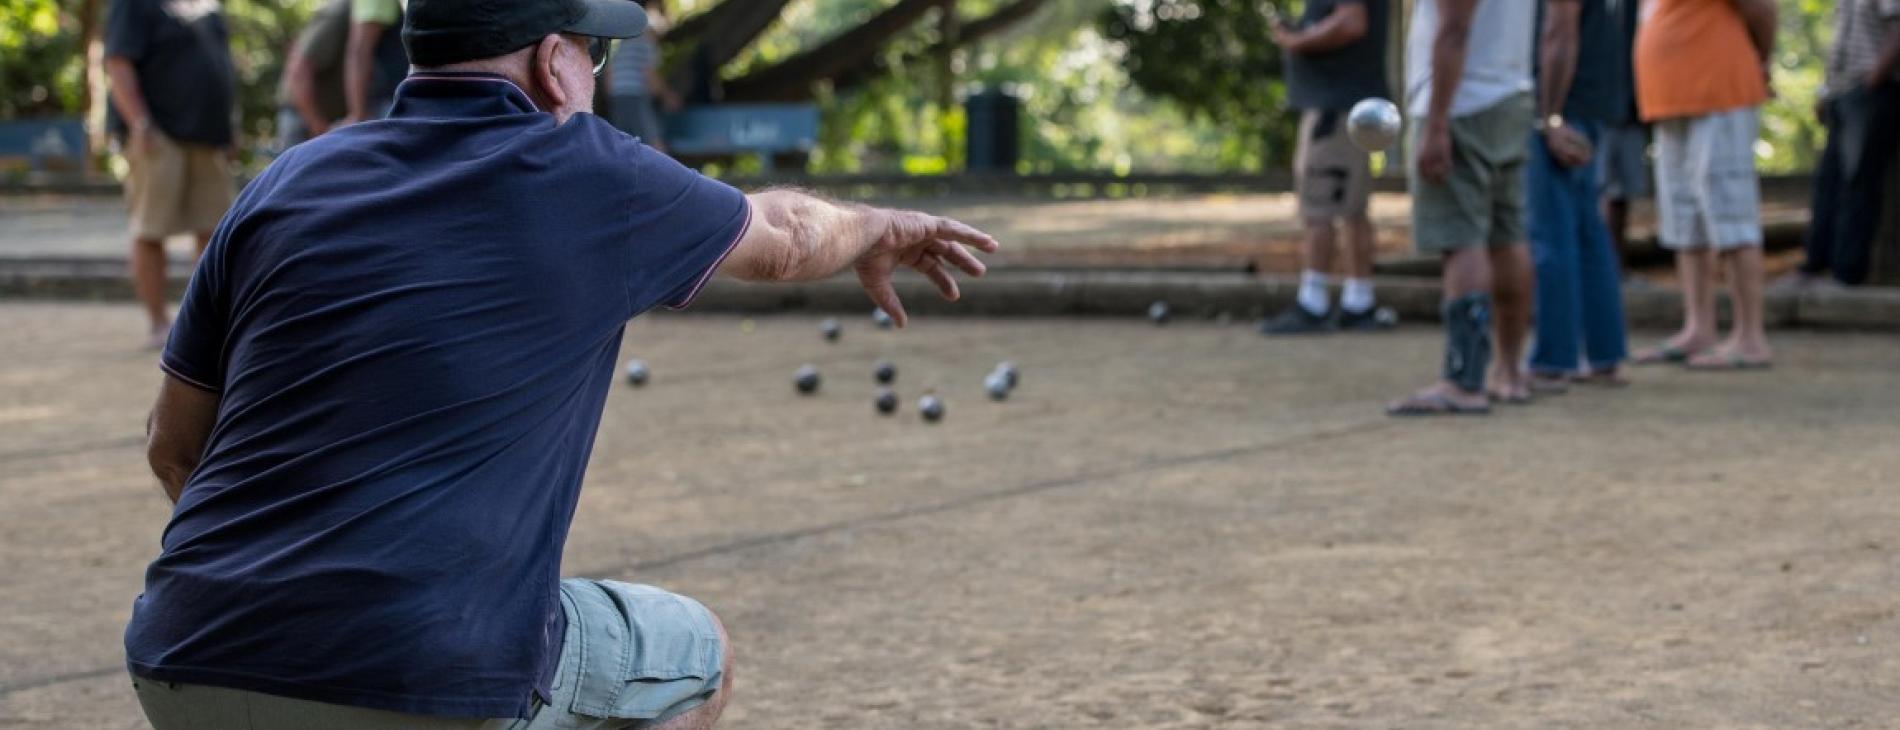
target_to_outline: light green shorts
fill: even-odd
[[[339,728],[358,730],[534,730],[628,728],[663,721],[702,705],[718,691],[724,678],[725,647],[712,613],[697,601],[649,586],[569,578],[560,585],[568,626],[550,703],[538,704],[531,718],[491,720],[421,716],[275,696],[246,690],[155,681],[132,677],[138,699],[155,730],[291,730]]]
[[[1477,246],[1502,247],[1526,242],[1523,172],[1535,116],[1534,100],[1529,93],[1508,98],[1482,111],[1451,119],[1452,169],[1447,179],[1439,184],[1423,181],[1417,174],[1417,156],[1423,125],[1415,119],[1411,130],[1409,170],[1414,246],[1419,253],[1441,253]]]

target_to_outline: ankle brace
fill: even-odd
[[[1488,292],[1476,292],[1443,302],[1442,313],[1446,335],[1446,343],[1443,378],[1465,391],[1474,393],[1482,391],[1491,356],[1490,324],[1491,312],[1491,298]]]

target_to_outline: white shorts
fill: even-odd
[[[1712,247],[1725,250],[1762,244],[1759,183],[1755,168],[1754,145],[1758,138],[1759,116],[1755,106],[1701,116],[1662,120],[1654,125],[1657,156],[1655,168],[1659,234],[1663,247],[1675,250]]]

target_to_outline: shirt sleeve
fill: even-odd
[[[147,12],[146,0],[112,0],[109,7],[104,35],[105,55],[118,56],[137,62],[143,58],[149,44],[151,21]]]
[[[223,391],[224,373],[224,348],[230,325],[227,287],[224,261],[225,237],[221,234],[214,238],[199,261],[182,299],[160,361],[161,369],[182,381],[201,389],[215,393]]]
[[[396,26],[400,18],[401,8],[398,0],[351,0],[351,22],[356,23],[370,22],[388,26]]]
[[[636,315],[659,305],[679,310],[689,305],[742,236],[750,220],[750,206],[743,193],[729,185],[703,176],[645,145],[625,137],[635,164],[635,185],[627,239],[632,258],[630,299]]]

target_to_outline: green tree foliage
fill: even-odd
[[[60,0],[0,0],[0,118],[25,118],[71,114],[81,106],[85,79],[85,68],[74,11],[79,3]]]
[[[1270,0],[1117,0],[1102,11],[1098,21],[1106,37],[1124,47],[1123,64],[1131,81],[1147,93],[1170,100],[1188,113],[1232,131],[1235,145],[1249,158],[1280,167],[1290,159],[1296,116],[1287,112],[1279,49],[1270,42],[1270,19],[1279,10]]]
[[[1774,59],[1774,87],[1776,95],[1762,110],[1762,144],[1757,147],[1763,171],[1784,173],[1810,169],[1818,160],[1826,132],[1812,112],[1822,90],[1825,54],[1832,46],[1834,0],[1779,0],[1777,52]]]
[[[1283,165],[1291,152],[1294,118],[1285,112],[1278,50],[1266,40],[1269,6],[1284,11],[1287,0],[1108,0],[1050,0],[1026,19],[978,40],[954,44],[954,79],[943,79],[938,61],[944,40],[936,9],[881,43],[868,67],[814,85],[824,122],[813,171],[948,171],[961,166],[962,95],[990,86],[1009,89],[1023,98],[1023,170],[1253,171]],[[97,29],[111,0],[0,0],[0,119],[84,113],[87,75],[80,33],[89,7]],[[1813,165],[1823,134],[1811,111],[1822,82],[1822,63],[1831,40],[1834,0],[1779,0],[1782,13],[1776,67],[1777,98],[1764,109],[1762,159],[1766,171],[1794,171]],[[245,148],[262,148],[273,134],[276,88],[287,48],[319,0],[224,0],[240,82],[239,115]],[[720,69],[723,78],[739,79],[810,51],[895,5],[901,0],[789,0],[766,30]],[[956,0],[957,17],[967,24],[1009,6],[1013,0]],[[672,6],[687,20],[731,0],[673,0]],[[677,48],[667,48],[669,61],[681,63]]]

